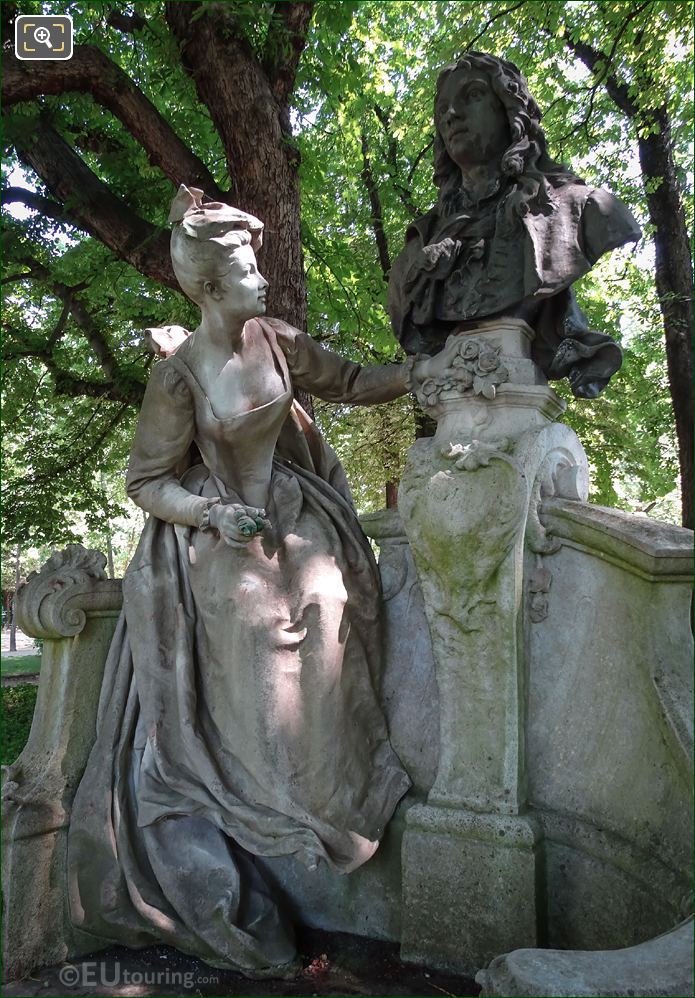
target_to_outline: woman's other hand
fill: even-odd
[[[265,528],[270,525],[264,509],[237,504],[218,504],[211,507],[209,515],[209,521],[212,528],[217,530],[222,538],[229,546],[242,547]]]

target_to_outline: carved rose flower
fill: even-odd
[[[488,374],[496,370],[499,365],[499,354],[494,350],[487,350],[479,353],[476,364],[476,373],[483,375]]]
[[[468,360],[473,360],[478,357],[479,351],[479,345],[477,341],[473,340],[465,341],[462,347],[460,353],[462,357]]]

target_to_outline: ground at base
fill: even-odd
[[[17,998],[40,996],[137,996],[245,996],[326,996],[330,995],[403,996],[465,998],[479,995],[479,986],[470,978],[456,977],[418,966],[400,963],[398,944],[373,940],[346,934],[302,929],[297,942],[304,969],[295,981],[270,980],[254,981],[233,972],[212,968],[167,946],[157,946],[137,951],[119,947],[112,947],[71,963],[36,971],[28,978],[3,985],[3,996]]]

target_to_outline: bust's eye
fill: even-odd
[[[471,87],[468,92],[468,97],[470,98],[479,99],[485,96],[485,88],[480,84],[476,84]]]

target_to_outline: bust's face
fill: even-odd
[[[482,71],[472,68],[457,70],[448,74],[437,98],[435,109],[435,124],[440,133],[449,156],[461,168],[491,164],[498,164],[504,152],[512,142],[505,108],[494,92],[488,78]]]

